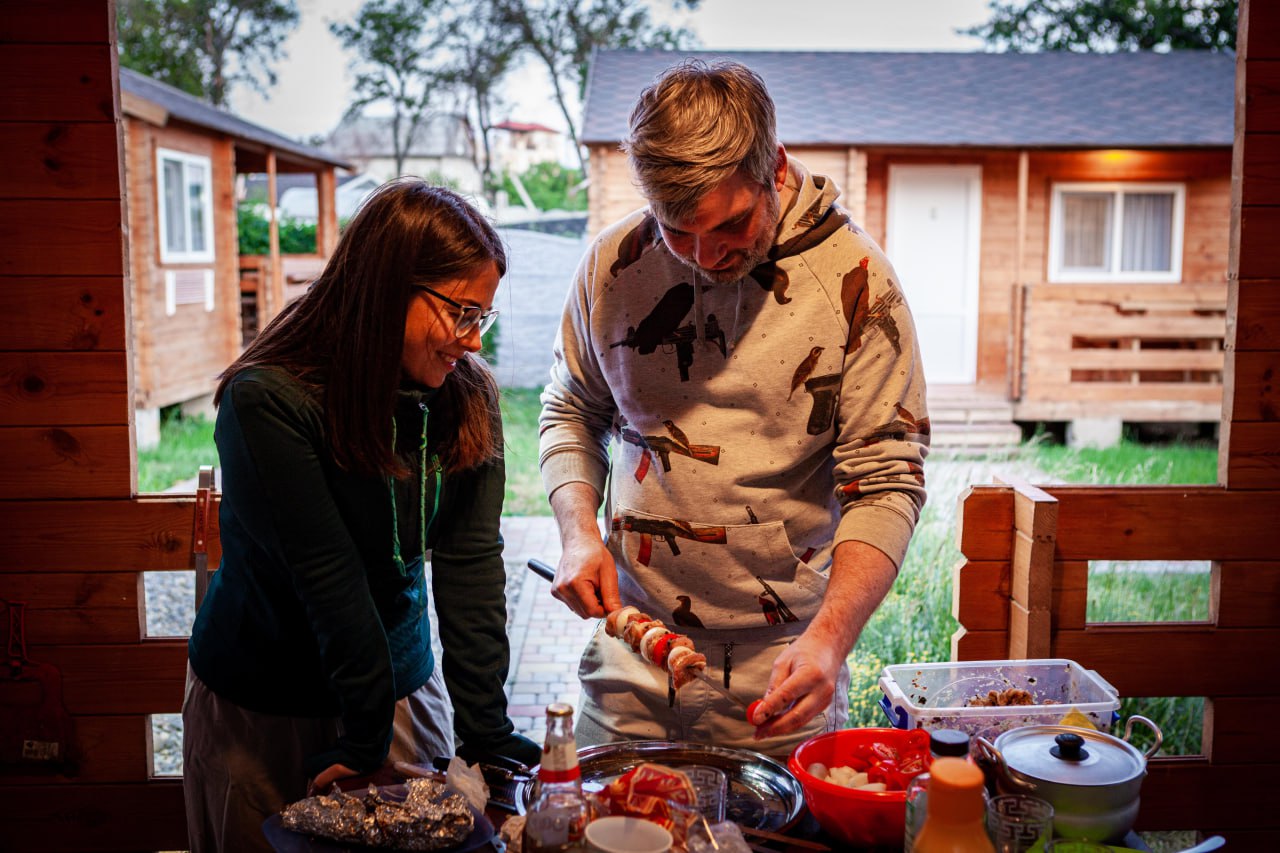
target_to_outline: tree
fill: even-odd
[[[982,38],[991,46],[1012,51],[1050,50],[1095,51],[1175,49],[1234,50],[1238,8],[1237,0],[1030,0],[1026,2],[1003,2],[992,0],[989,6],[993,14],[988,21],[959,32]]]
[[[554,96],[565,120],[583,173],[586,169],[574,119],[568,106],[566,86],[575,85],[580,98],[584,94],[588,65],[593,51],[598,48],[651,47],[684,48],[695,43],[695,36],[685,28],[674,29],[652,22],[648,7],[639,0],[495,0],[501,20],[518,32],[526,47],[548,70],[553,87]],[[673,7],[695,9],[701,0],[670,0]]]
[[[497,93],[504,78],[523,49],[520,32],[502,22],[495,0],[484,0],[473,5],[468,13],[451,28],[448,44],[454,56],[454,62],[446,73],[447,79],[463,88],[467,92],[476,116],[483,156],[480,165],[486,189],[493,184],[492,154],[489,137],[495,109],[502,103]]]
[[[231,85],[240,81],[263,93],[277,81],[272,65],[284,57],[283,44],[300,19],[294,0],[121,0],[117,6],[118,38],[121,64],[182,89],[217,106],[225,106]]]
[[[432,98],[447,75],[438,52],[450,32],[440,16],[448,0],[369,0],[360,10],[352,23],[331,23],[330,28],[346,49],[357,53],[351,65],[355,75],[354,90],[357,98],[347,110],[348,117],[358,114],[373,103],[384,103],[391,107],[392,146],[397,174],[403,174],[405,161],[426,115]]]

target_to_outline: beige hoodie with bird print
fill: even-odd
[[[605,496],[622,600],[662,619],[676,611],[708,629],[781,629],[808,621],[820,606],[835,545],[846,540],[864,540],[900,565],[925,497],[923,466],[929,441],[924,378],[912,320],[893,269],[877,245],[836,204],[839,188],[791,159],[787,181],[796,191],[795,201],[782,215],[771,259],[734,284],[713,284],[700,279],[665,247],[647,210],[638,211],[599,235],[581,263],[567,301],[541,421],[541,465],[548,494],[567,482],[587,482]]]

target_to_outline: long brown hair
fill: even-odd
[[[285,308],[220,376],[214,403],[218,405],[230,379],[246,369],[259,366],[281,367],[318,392],[322,401],[330,448],[339,466],[366,474],[402,476],[408,471],[392,444],[391,426],[400,379],[405,324],[414,283],[441,283],[463,277],[492,260],[502,276],[506,270],[506,253],[494,228],[456,192],[413,178],[401,178],[378,187],[347,226],[324,270],[303,296]],[[480,358],[467,354],[447,378],[432,402],[429,445],[447,471],[470,469],[501,454],[498,389],[491,372]]]

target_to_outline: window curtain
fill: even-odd
[[[1069,192],[1062,195],[1063,214],[1062,249],[1062,265],[1063,269],[1106,271],[1109,267],[1113,196],[1109,193]]]
[[[1124,197],[1121,267],[1123,271],[1167,271],[1172,270],[1173,193],[1127,193]]]

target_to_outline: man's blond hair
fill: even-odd
[[[690,218],[705,195],[740,168],[749,179],[771,187],[774,181],[778,146],[775,127],[775,107],[762,79],[744,64],[725,60],[711,63],[690,58],[666,70],[642,92],[629,120],[629,133],[621,146],[628,155],[636,184],[662,222],[674,223]]]

